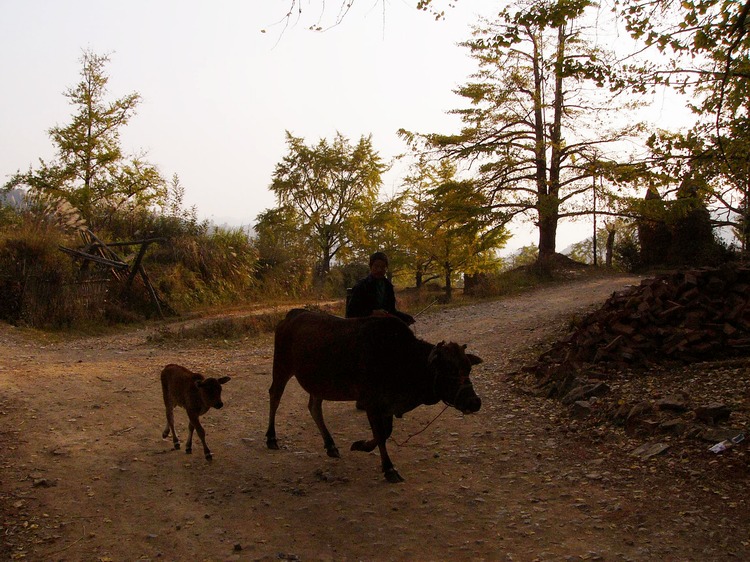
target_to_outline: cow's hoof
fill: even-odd
[[[212,461],[212,455],[211,453],[207,453],[205,456],[205,459],[208,461]]]
[[[276,439],[274,438],[268,438],[267,441],[267,448],[273,450],[278,450],[279,446]]]
[[[169,436],[169,430],[167,430],[162,433],[162,438],[165,439]]]
[[[329,457],[336,458],[340,458],[340,454],[338,449],[337,447],[327,448],[327,454]]]
[[[388,482],[394,484],[404,482],[404,480],[394,468],[385,471],[385,477]]]
[[[369,441],[363,440],[354,442],[351,446],[351,451],[357,451],[370,452],[375,449],[377,445],[374,440]]]
[[[192,449],[190,448],[186,448],[185,451],[186,454],[190,454],[192,453]]]
[[[179,450],[180,448],[180,443],[174,443],[174,448],[175,450]]]

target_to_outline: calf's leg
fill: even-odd
[[[319,430],[324,441],[324,446],[327,452],[328,456],[335,458],[340,458],[340,454],[331,435],[324,422],[322,408],[322,398],[316,397],[311,394],[309,399],[308,406],[309,411]]]
[[[189,436],[187,441],[185,450],[188,455],[192,452],[192,445],[193,431],[197,432],[203,446],[204,455],[207,460],[212,460],[212,455],[205,441],[205,431],[199,420],[199,416],[194,414],[189,414],[190,421],[189,426]]]
[[[162,436],[165,440],[169,435],[171,431],[174,449],[180,449],[180,443],[174,427],[173,407],[165,396],[165,403],[167,424],[162,434]]]

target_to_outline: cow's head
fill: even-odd
[[[208,378],[201,380],[197,380],[195,384],[199,391],[201,399],[207,410],[212,407],[219,409],[223,407],[223,403],[221,397],[222,385],[231,380],[227,375],[218,379],[212,378]]]
[[[481,400],[475,392],[469,375],[473,365],[482,363],[482,359],[475,355],[464,352],[467,345],[459,345],[452,342],[446,343],[442,341],[435,345],[428,358],[428,366],[433,376],[433,390],[439,399],[464,413],[475,413],[481,408]]]

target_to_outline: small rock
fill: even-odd
[[[571,414],[575,417],[581,419],[585,418],[590,416],[592,410],[591,405],[588,401],[580,400],[574,403],[571,409]]]
[[[723,403],[714,403],[696,408],[694,412],[697,419],[711,425],[715,425],[728,420],[731,414],[731,409]]]
[[[664,422],[659,426],[662,430],[673,433],[677,435],[681,435],[685,432],[687,428],[687,424],[683,420],[676,418]]]
[[[656,402],[656,407],[660,410],[666,411],[683,412],[687,411],[688,408],[686,399],[681,396],[672,396],[660,400]]]
[[[644,460],[646,460],[654,456],[664,453],[669,447],[669,445],[662,443],[646,443],[633,450],[630,454],[631,456],[638,457]]]
[[[35,479],[33,482],[33,487],[42,488],[47,488],[52,487],[56,485],[56,483],[45,478],[38,478],[40,479]]]
[[[631,408],[626,417],[626,421],[630,421],[652,411],[653,407],[651,403],[647,401],[644,401],[637,404]]]

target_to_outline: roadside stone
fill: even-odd
[[[652,443],[646,443],[638,447],[629,454],[642,460],[646,460],[654,456],[662,454],[669,449],[669,445],[660,442]]]
[[[712,403],[708,405],[696,408],[694,412],[697,419],[711,425],[715,425],[728,420],[731,414],[731,410],[725,403]]]
[[[742,432],[741,430],[734,428],[706,428],[697,435],[703,441],[710,443],[716,443],[727,440],[730,440]]]
[[[626,417],[626,422],[630,422],[646,414],[651,412],[653,408],[652,404],[648,401],[642,401],[637,404],[630,409]]]
[[[660,428],[661,430],[678,435],[681,435],[685,433],[687,429],[687,423],[683,420],[679,418],[675,418],[661,423]]]
[[[599,382],[589,386],[591,387],[587,389],[587,398],[594,397],[602,397],[610,392],[610,386],[603,382]]]
[[[38,488],[48,488],[56,486],[56,482],[49,480],[45,478],[38,478],[33,481],[33,487]]]
[[[632,407],[628,404],[624,403],[619,405],[613,415],[613,420],[620,422],[625,421]]]
[[[657,409],[664,411],[683,412],[688,411],[687,397],[674,395],[657,401],[655,405]]]
[[[586,418],[590,416],[592,411],[591,403],[587,401],[583,400],[577,400],[573,405],[571,409],[571,414],[578,419],[582,419]]]
[[[569,405],[580,400],[585,400],[592,397],[599,397],[609,393],[610,388],[606,383],[601,382],[597,383],[593,383],[580,386],[573,389],[561,400],[564,405]]]

